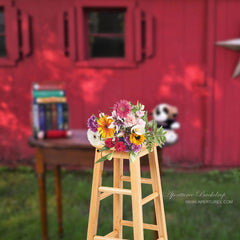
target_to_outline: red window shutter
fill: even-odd
[[[30,24],[30,17],[29,15],[25,13],[21,13],[21,22],[22,40],[22,52],[23,56],[28,56],[31,52],[31,40],[30,31],[31,33]]]
[[[59,41],[59,45],[60,49],[62,49],[64,53],[64,54],[68,51],[66,46],[65,43],[65,30],[64,32],[65,27],[64,24],[66,12],[63,12],[59,15],[58,20],[58,30],[59,38],[58,36]]]
[[[146,35],[145,40],[146,38],[146,47],[145,54],[146,58],[149,58],[153,56],[153,51],[154,43],[153,38],[154,40],[154,27],[153,16],[149,13],[145,13],[145,20],[146,32],[145,30]]]
[[[13,5],[12,5],[10,1],[8,2],[1,0],[0,1],[0,5],[4,7],[5,19],[5,28],[6,42],[6,46],[7,56],[5,57],[0,58],[0,66],[15,66],[18,59],[19,61],[20,57],[23,57],[29,55],[31,51],[30,34],[30,17],[25,13],[23,13],[19,10]]]
[[[137,62],[140,62],[142,60],[143,56],[142,35],[143,37],[142,21],[142,17],[143,13],[141,9],[140,8],[136,8],[135,11],[135,57]]]
[[[135,47],[136,61],[139,62],[143,60],[145,58],[149,58],[153,56],[154,50],[154,43],[153,45],[154,33],[153,17],[150,13],[146,12],[139,8],[138,7],[135,11]]]
[[[78,60],[77,59],[76,44],[76,11],[75,7],[73,7],[69,9],[69,41],[69,50],[70,58],[74,61]]]
[[[7,8],[6,13],[6,40],[7,54],[7,58],[12,61],[16,61],[19,57],[19,46],[18,25],[17,10],[14,6],[13,8],[11,7],[12,8]]]
[[[66,11],[62,13],[61,14],[59,17],[59,29],[60,41],[60,45],[61,49],[63,49],[65,54],[69,56],[73,61],[76,61],[77,60],[77,56],[76,47],[77,41],[76,36],[77,38],[76,30],[77,32],[76,25],[76,11],[75,7],[71,7]],[[68,46],[66,46],[65,38],[66,39],[68,39]],[[65,23],[66,21],[67,25],[66,27]]]

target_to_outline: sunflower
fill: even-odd
[[[146,139],[144,135],[137,135],[136,133],[132,133],[131,135],[130,133],[130,139],[131,143],[136,144],[134,145],[139,145],[145,141]]]
[[[106,117],[109,117],[105,115],[101,117],[97,120],[98,126],[99,124],[98,130],[101,135],[101,136],[103,139],[108,138],[112,138],[114,134],[115,130],[115,126],[114,128],[109,128],[109,127],[113,121],[114,120]]]

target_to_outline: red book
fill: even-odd
[[[45,139],[43,138],[47,139],[60,138],[64,138],[72,136],[72,131],[68,130],[46,130],[48,131],[43,132],[45,131],[39,131],[37,135],[37,138],[40,139]]]
[[[61,130],[48,130],[50,131],[46,131],[45,136],[45,138],[64,138],[68,137],[72,135],[71,131]]]
[[[57,129],[57,110],[56,105],[57,104],[53,103],[51,105],[52,121],[52,128],[53,130]]]

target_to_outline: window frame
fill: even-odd
[[[134,21],[134,10],[135,4],[133,1],[121,0],[110,1],[104,0],[95,0],[93,1],[79,2],[77,6],[77,29],[78,59],[77,66],[84,67],[118,67],[116,68],[125,67],[136,67],[136,63],[134,57],[134,33],[133,29]],[[104,9],[118,9],[116,8],[122,9],[126,9],[125,16],[125,30],[124,34],[125,36],[124,40],[125,44],[125,53],[123,58],[115,57],[117,58],[111,57],[100,57],[88,58],[88,52],[87,52],[89,48],[88,43],[88,31],[86,19],[85,9],[92,9],[90,8],[97,9],[99,8]]]
[[[18,37],[18,23],[17,10],[16,8],[12,6],[11,1],[0,0],[0,6],[4,8],[5,26],[5,32],[6,40],[5,38],[6,50],[6,56],[4,57],[0,57],[0,66],[15,66],[16,64],[16,60],[18,59],[19,55],[18,46],[19,48]]]

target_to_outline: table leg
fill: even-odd
[[[46,193],[45,174],[45,167],[42,149],[41,148],[37,148],[36,151],[36,170],[38,177],[39,190],[40,208],[41,219],[42,229],[42,240],[48,240],[48,231],[47,214],[47,210]]]
[[[63,235],[63,224],[62,207],[62,200],[61,183],[61,167],[58,165],[56,165],[54,169],[55,178],[55,182],[56,200],[57,209],[58,225],[58,231],[59,237],[62,237]]]

